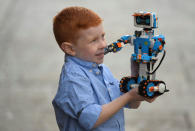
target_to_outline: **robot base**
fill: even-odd
[[[156,96],[158,96],[164,94],[164,93],[170,91],[166,89],[166,85],[165,82],[158,80],[144,80],[139,83],[137,83],[137,77],[123,77],[120,82],[120,91],[125,93],[129,91],[133,88],[139,87],[138,88],[138,90],[140,95],[148,98],[152,98]]]

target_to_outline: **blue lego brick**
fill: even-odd
[[[131,39],[131,36],[129,35],[124,35],[126,36],[122,36],[121,39],[121,40],[126,41],[127,39],[127,41]]]
[[[154,83],[149,83],[147,86],[147,95],[149,96],[153,96],[154,94],[154,92],[150,92],[149,89],[150,87],[155,86]]]
[[[157,21],[156,16],[157,15],[153,14],[153,21],[154,19],[153,24],[153,28],[157,28]]]
[[[134,41],[134,51],[137,55],[138,53],[139,47],[141,47],[141,50],[142,54],[145,53],[149,53],[150,41],[150,39],[148,38],[138,38],[134,39],[133,43]]]

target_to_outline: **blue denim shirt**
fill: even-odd
[[[99,131],[124,131],[124,113],[123,108],[121,109],[114,115],[108,120],[96,128],[92,129],[98,118],[102,110],[102,105],[110,102],[117,98],[121,95],[119,88],[119,83],[113,76],[109,70],[105,65],[101,64],[99,65],[95,63],[82,60],[78,58],[70,56],[66,56],[65,61],[61,73],[58,90],[56,95],[52,103],[54,108],[57,122],[60,131],[84,131],[88,130]]]

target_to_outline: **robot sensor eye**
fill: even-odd
[[[137,16],[136,19],[136,23],[139,25],[150,25],[150,16]]]
[[[150,25],[150,19],[146,19],[146,24],[149,25]]]
[[[141,19],[142,18],[138,17],[136,19],[137,24],[140,24],[141,23]]]

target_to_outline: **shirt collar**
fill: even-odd
[[[97,64],[94,62],[92,62],[81,59],[80,58],[68,55],[66,55],[65,58],[65,62],[72,61],[84,67],[89,68],[100,68],[98,67],[102,68],[102,64]]]

